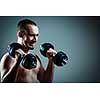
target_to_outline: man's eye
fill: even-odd
[[[35,35],[29,34],[29,36],[33,36]]]
[[[39,36],[39,34],[35,35],[38,36]]]
[[[29,36],[38,36],[40,34],[32,35],[34,34],[29,34]]]

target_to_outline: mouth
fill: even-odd
[[[29,45],[33,47],[36,43],[36,41],[31,41],[30,40]]]
[[[36,43],[36,41],[30,41],[30,44],[32,44]]]

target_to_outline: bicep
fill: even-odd
[[[4,76],[9,70],[11,66],[10,61],[11,59],[9,55],[7,54],[5,54],[2,58],[0,62],[0,66],[1,78],[5,77]]]

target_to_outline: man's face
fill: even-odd
[[[29,49],[34,49],[34,47],[38,39],[39,30],[37,26],[29,24],[28,23],[27,28],[25,35],[23,37],[23,45]]]

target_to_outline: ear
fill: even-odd
[[[23,37],[23,33],[19,31],[18,34],[18,35],[21,39]]]

